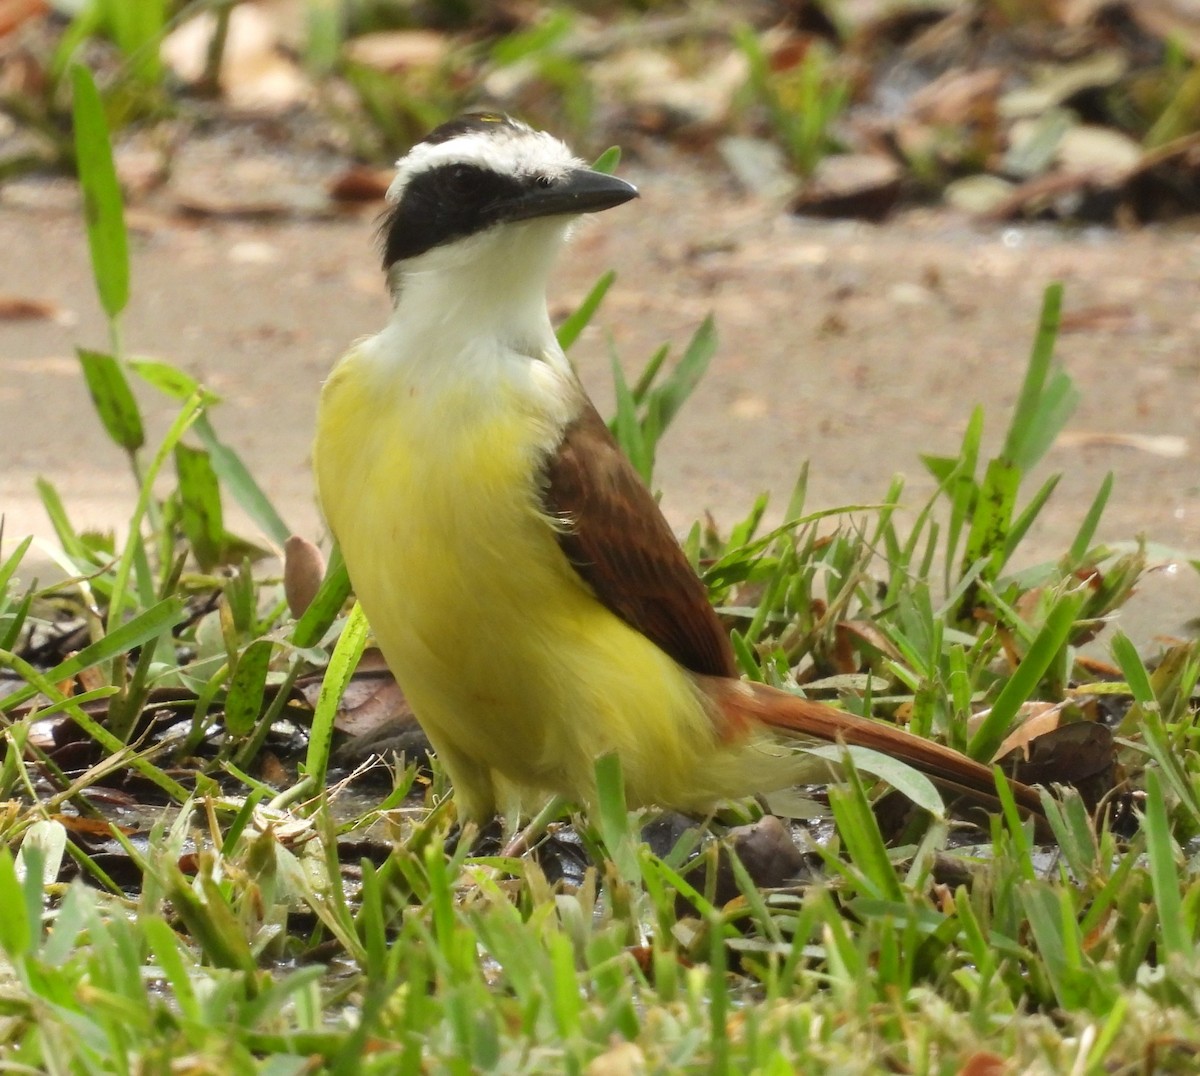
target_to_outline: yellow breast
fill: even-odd
[[[552,370],[536,370],[545,386],[500,378],[488,386],[468,378],[414,377],[376,362],[362,350],[343,359],[323,391],[315,450],[319,494],[330,526],[341,545],[354,586],[383,653],[449,772],[466,813],[480,817],[496,809],[496,777],[521,787],[589,799],[595,757],[608,750],[620,753],[631,800],[706,804],[732,780],[712,756],[719,746],[693,681],[669,657],[597,601],[558,548],[554,525],[540,510],[538,476],[563,427],[549,413],[568,395]],[[543,387],[555,405],[537,399]]]

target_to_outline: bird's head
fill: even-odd
[[[475,112],[439,126],[401,158],[387,196],[391,205],[381,226],[384,268],[392,275],[476,261],[489,247],[520,260],[519,252],[512,247],[518,231],[551,256],[573,217],[614,207],[637,196],[637,189],[621,179],[590,169],[558,139],[502,114]],[[530,223],[543,222],[545,227],[530,227]]]

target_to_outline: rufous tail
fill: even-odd
[[[727,727],[722,731],[733,739],[764,725],[777,732],[820,742],[861,746],[892,756],[918,769],[945,790],[962,794],[975,802],[991,808],[998,806],[996,787],[991,768],[945,746],[880,721],[864,718],[763,684],[720,677],[696,677],[705,693],[713,700]],[[1021,810],[1042,816],[1040,796],[1034,787],[1009,779],[1009,787]]]

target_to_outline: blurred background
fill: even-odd
[[[666,439],[655,478],[671,520],[682,529],[708,509],[724,524],[743,516],[760,490],[772,490],[777,514],[807,458],[811,507],[878,502],[894,472],[905,473],[913,506],[933,489],[920,455],[954,452],[974,404],[985,405],[992,442],[1002,435],[1034,334],[1042,292],[1053,279],[1067,283],[1059,355],[1082,390],[1082,403],[1048,463],[1065,476],[1032,544],[1053,554],[1068,544],[1106,471],[1118,478],[1101,536],[1120,541],[1140,534],[1185,556],[1200,548],[1200,487],[1194,462],[1200,403],[1200,4],[1193,0],[842,0],[543,3],[458,0],[0,0],[0,429],[6,447],[0,493],[7,534],[54,535],[34,482],[50,476],[80,527],[113,528],[137,493],[121,456],[92,416],[74,349],[112,343],[94,292],[74,166],[69,65],[87,64],[102,92],[132,239],[131,299],[119,322],[122,352],[170,361],[224,397],[214,421],[297,533],[319,537],[307,452],[318,385],[338,353],[388,316],[373,234],[394,159],[431,127],[471,107],[501,108],[560,135],[588,158],[615,144],[643,199],[588,225],[565,256],[551,299],[555,316],[565,316],[608,268],[618,281],[572,355],[603,410],[610,406],[612,361],[634,375],[665,341],[676,355],[710,312],[720,341],[709,374]],[[165,425],[177,405],[145,392],[147,420]]]

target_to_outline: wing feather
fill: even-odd
[[[602,603],[690,671],[713,676],[738,676],[729,639],[709,602],[706,588],[693,570],[651,494],[593,406],[586,398],[580,415],[567,427],[557,449],[547,461],[543,502],[546,512],[563,523],[558,539],[565,555]]]

